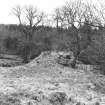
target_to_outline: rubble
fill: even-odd
[[[59,52],[58,55],[59,55],[58,60],[58,64],[60,64],[66,66],[71,66],[71,62],[73,61],[74,57],[72,52],[64,52],[66,53],[62,52]]]

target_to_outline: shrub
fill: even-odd
[[[4,41],[4,46],[7,50],[14,51],[15,51],[17,55],[21,56],[23,58],[23,62],[26,63],[27,63],[31,60],[29,59],[33,59],[38,56],[41,52],[41,47],[40,47],[35,43],[32,41],[25,41],[27,40],[23,41],[23,39],[19,39],[16,37],[9,37],[9,36],[5,38]]]
[[[14,97],[10,95],[8,95],[2,94],[0,97],[0,105],[21,105],[21,101],[18,97]]]
[[[3,42],[4,42],[4,47],[9,50],[16,50],[18,45],[18,38],[14,37],[9,37],[9,36],[5,38]]]
[[[27,63],[31,60],[29,59],[33,59],[38,56],[41,52],[38,46],[33,42],[25,41],[26,42],[21,42],[18,47],[17,53],[23,58],[23,62],[26,63]]]
[[[45,51],[49,51],[53,48],[51,48],[51,43],[52,45],[50,37],[45,37],[43,40],[43,46],[42,44],[43,49],[41,50]]]
[[[54,92],[56,93],[52,93],[50,96],[50,100],[49,98],[50,103],[52,103],[52,105],[65,105],[65,104],[67,100],[67,95],[63,92]]]

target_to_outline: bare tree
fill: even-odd
[[[12,8],[12,11],[13,15],[14,15],[18,18],[20,26],[20,31],[24,33],[26,37],[26,39],[32,39],[35,27],[36,27],[42,22],[44,17],[44,13],[43,12],[39,12],[36,7],[34,7],[31,5],[27,6],[24,7],[24,12],[22,12],[22,8],[19,6],[15,6],[17,7]],[[26,23],[28,23],[24,25],[22,19],[21,20],[22,16],[24,16],[25,22]]]
[[[56,23],[56,27],[58,30],[60,22],[61,18],[61,13],[60,8],[56,8],[54,12],[53,18]]]
[[[75,42],[72,43],[75,43],[76,47],[74,54],[75,54],[75,57],[71,65],[73,68],[75,67],[77,58],[78,58],[78,56],[80,53],[80,40],[79,31],[77,27],[76,28],[75,24],[77,21],[77,15],[78,11],[77,13],[77,7],[76,2],[67,2],[63,8],[63,10],[65,17],[65,22],[67,25],[67,26],[72,28],[72,32],[73,36],[75,36],[76,39]]]
[[[16,7],[12,8],[12,11],[13,15],[14,15],[18,18],[20,26],[22,24],[21,19],[22,12],[22,8],[18,5]]]
[[[42,22],[44,15],[43,11],[42,13],[38,12],[37,8],[35,8],[31,5],[26,7],[25,6],[25,10],[24,13],[25,11],[25,16],[27,21],[29,25],[29,29],[27,30],[29,35],[29,39],[32,39],[34,30],[35,26],[36,28],[37,26],[38,25]]]
[[[70,24],[70,26],[74,24],[76,17],[76,11],[74,9],[73,4],[71,5],[68,4],[70,3],[67,3],[64,8],[64,12],[66,13],[64,13],[66,21],[69,27]]]
[[[59,24],[58,26],[59,22],[59,19],[60,11],[58,7],[55,11],[55,14],[54,19],[56,22],[56,27],[58,30]]]
[[[81,40],[82,42],[81,37],[80,27],[85,24],[88,27],[89,24],[90,26],[93,25],[95,18],[93,17],[95,17],[92,10],[90,5],[87,5],[81,2],[83,1],[79,0],[77,2],[75,1],[72,2],[72,1],[65,3],[67,4],[63,7],[63,11],[65,16],[65,25],[66,23],[68,27],[71,27],[72,33],[75,38],[75,40],[73,40],[73,46],[75,47],[74,54],[75,57],[71,65],[73,67],[77,66],[76,65],[76,62],[78,58],[78,57],[81,53],[83,50],[87,49],[89,45],[91,42],[90,34],[87,38],[88,42],[88,43],[85,44],[85,47],[81,47]]]
[[[31,4],[29,7],[28,5],[25,9],[25,15],[30,27],[36,26],[41,22],[44,15],[43,11],[42,13],[39,13],[36,7],[34,8]]]
[[[97,0],[97,3],[98,5],[96,6],[96,5],[94,5],[94,10],[95,10],[95,12],[97,14],[97,27],[101,27],[101,28],[104,28],[104,25],[105,25],[105,3],[98,0]],[[97,7],[98,7],[98,8]]]
[[[47,18],[48,15],[43,12],[41,12],[42,19],[41,20],[41,25],[44,26],[46,24]]]
[[[20,32],[24,35],[25,35],[26,40],[25,40],[23,44],[23,48],[24,49],[23,51],[24,53],[23,56],[24,54],[23,58],[24,60],[22,61],[26,62],[29,61],[30,57],[29,56],[31,52],[31,47],[33,47],[29,44],[32,42],[34,33],[35,32],[35,28],[40,24],[41,24],[42,21],[44,17],[44,13],[43,12],[39,12],[36,7],[35,7],[31,5],[27,6],[22,9],[24,9],[23,13],[21,8],[20,6],[16,6],[16,7],[12,9],[13,14],[18,18],[20,24],[19,27]],[[24,16],[24,19],[26,24],[23,24],[23,21],[21,20],[21,16]]]

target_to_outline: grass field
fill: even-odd
[[[73,69],[69,67],[64,67],[55,63],[54,60],[54,56],[41,58],[41,55],[37,60],[37,58],[28,64],[20,66],[14,67],[0,67],[0,105],[48,105],[83,105],[81,104],[90,105],[100,105],[98,104],[103,105],[105,104],[104,85],[105,78],[102,76],[91,73],[93,72],[88,71],[88,72],[83,70]]]

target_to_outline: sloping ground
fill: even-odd
[[[57,57],[58,55],[55,53],[51,54],[42,54],[37,58],[33,60],[33,61],[26,65],[15,67],[7,68],[1,67],[0,70],[0,105],[105,105],[105,96],[104,91],[105,83],[105,79],[103,76],[94,74],[93,73],[89,71],[79,70],[61,66],[56,63]]]

